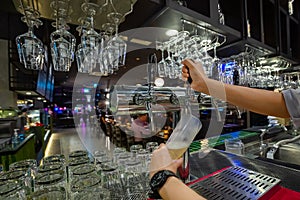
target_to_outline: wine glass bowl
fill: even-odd
[[[16,37],[16,41],[19,58],[20,62],[23,64],[26,69],[36,70],[40,70],[43,66],[44,62],[44,46],[41,40],[36,37],[33,32],[33,30],[34,26],[38,26],[43,24],[42,23],[39,19],[36,18],[40,15],[39,14],[38,12],[28,8],[27,7],[24,11],[25,16],[24,16],[20,19],[27,24],[28,28],[28,32],[23,34]]]
[[[116,12],[111,12],[113,13],[108,13],[107,16],[108,21],[111,23],[118,25],[122,22],[123,16],[124,18],[123,14]]]
[[[56,28],[56,31],[52,32],[50,35],[51,44],[50,45],[53,64],[54,70],[58,71],[62,71],[67,72],[71,67],[71,65],[75,58],[75,52],[76,40],[75,36],[68,32],[69,27],[66,22],[67,22],[70,9],[67,2],[63,1],[52,1],[50,6],[53,10],[54,16],[58,19],[51,24]]]
[[[125,65],[126,56],[127,46],[126,42],[118,35],[118,26],[121,22],[121,20],[123,17],[124,16],[120,13],[116,12],[111,12],[113,13],[109,13],[107,16],[108,21],[115,25],[115,36],[111,39],[108,41],[107,46],[109,46],[110,49],[114,49],[110,51],[111,56],[113,56],[115,60],[112,62],[114,63],[113,65],[114,69],[118,70],[118,66],[122,66]]]

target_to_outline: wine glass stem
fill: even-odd
[[[162,57],[161,60],[164,61],[164,50],[162,48],[161,53],[162,54],[161,57]]]
[[[168,53],[168,56],[171,60],[170,51],[170,44],[168,44],[168,51],[167,49]]]
[[[91,19],[91,29],[95,28],[94,27],[94,18],[92,14]]]
[[[118,23],[115,23],[116,28],[115,26],[116,31],[115,32],[115,36],[118,36]]]

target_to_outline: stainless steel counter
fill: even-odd
[[[300,170],[298,170],[282,166],[277,164],[256,159],[252,159],[247,157],[228,153],[223,151],[213,149],[212,151],[203,158],[199,158],[198,152],[192,153],[190,159],[190,167],[192,176],[199,178],[205,176],[222,169],[231,166],[238,166],[254,171],[281,179],[280,185],[286,188],[296,191],[300,192]]]

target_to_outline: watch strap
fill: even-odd
[[[151,198],[157,199],[161,199],[160,195],[159,195],[158,191],[166,182],[168,178],[172,176],[177,177],[177,175],[171,171],[169,170],[161,170],[157,172],[153,175],[153,176],[150,181],[150,186],[152,191]]]

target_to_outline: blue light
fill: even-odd
[[[87,88],[84,88],[83,91],[85,93],[89,93],[91,91]]]

